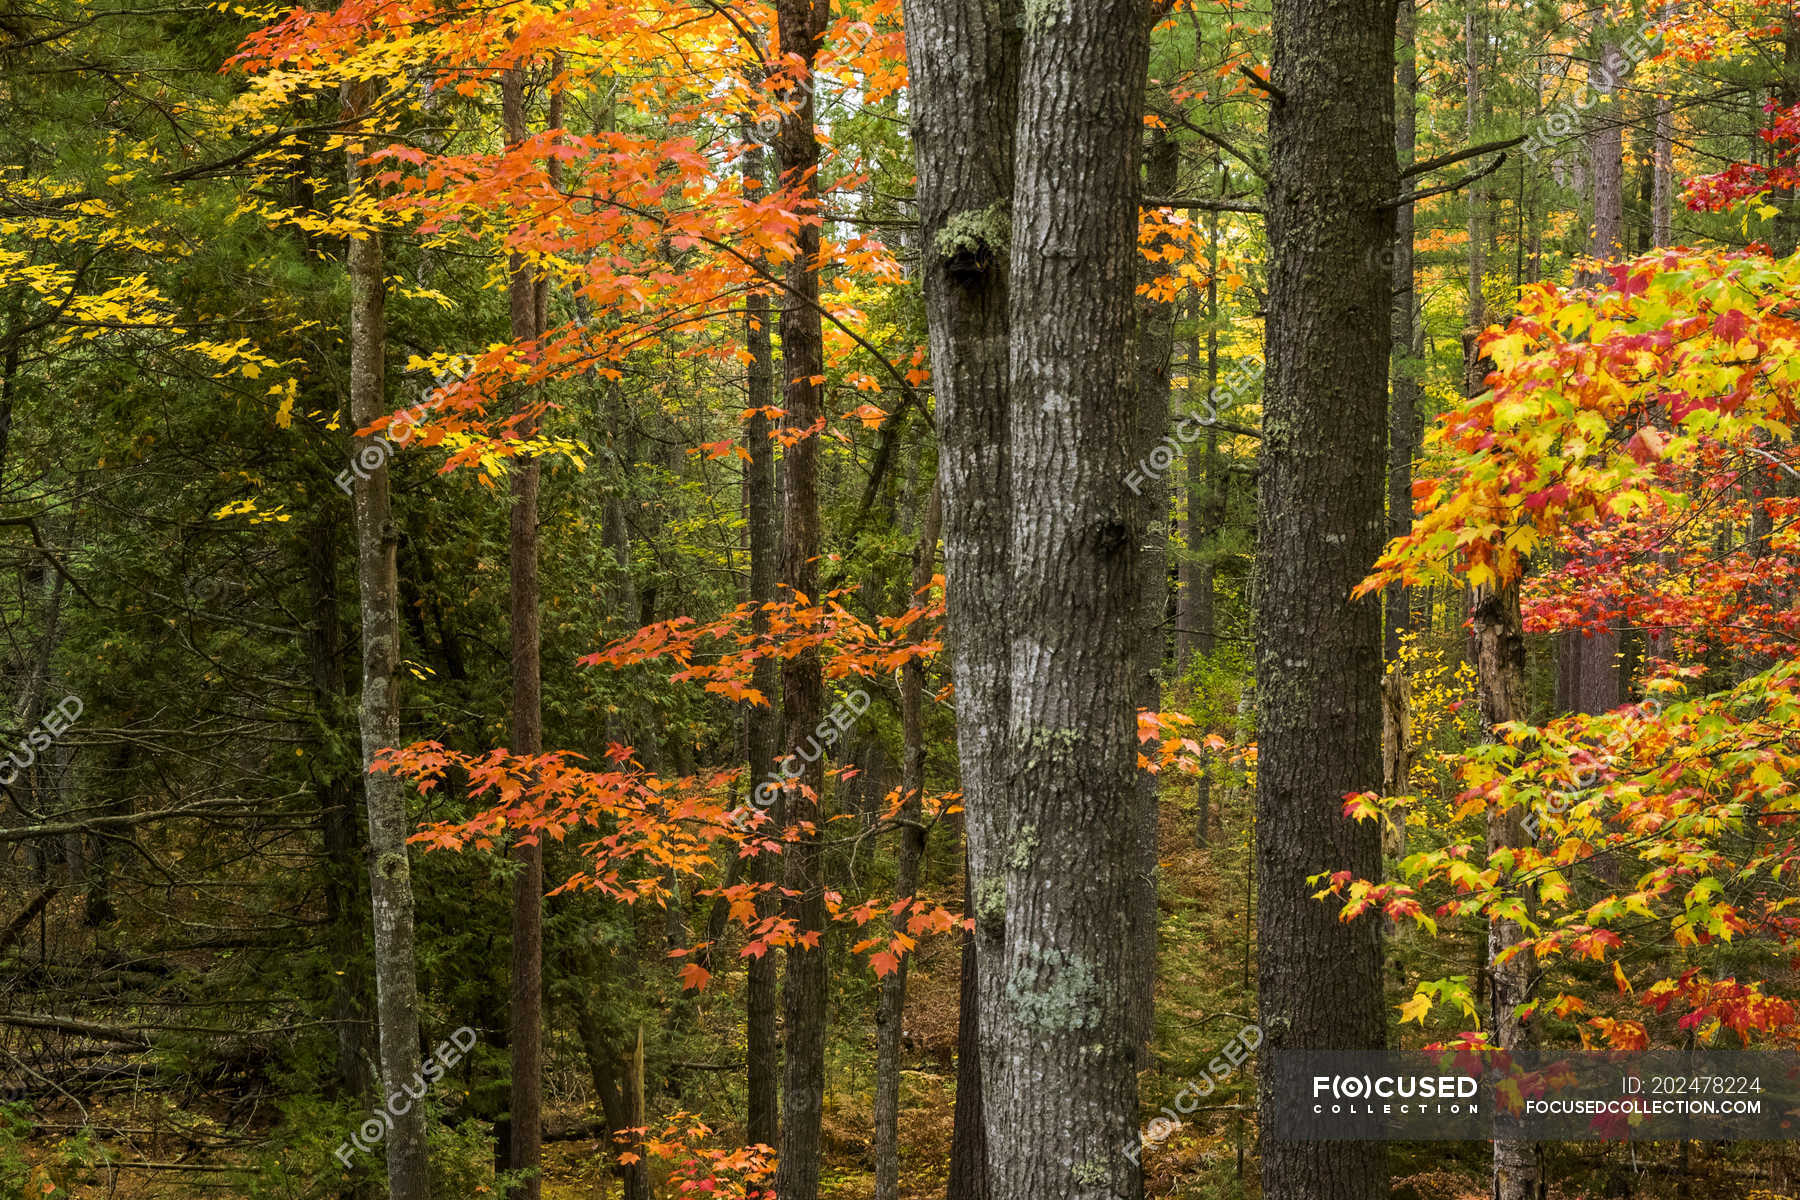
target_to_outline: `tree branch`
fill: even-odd
[[[1380,208],[1391,209],[1417,202],[1427,198],[1459,190],[1496,171],[1507,161],[1507,155],[1502,153],[1491,163],[1479,170],[1471,172],[1459,179],[1446,184],[1406,194],[1382,204]]]
[[[1287,97],[1285,93],[1277,87],[1269,80],[1259,75],[1247,64],[1239,63],[1236,68],[1238,72],[1246,77],[1254,88],[1265,93],[1276,103],[1286,103]]]
[[[1402,181],[1487,153],[1507,150],[1525,141],[1525,135],[1487,143],[1434,157],[1414,164],[1402,171],[1400,177]]]
[[[1177,197],[1145,197],[1139,202],[1142,208],[1168,208],[1225,212],[1235,212],[1262,215],[1266,213],[1266,209],[1260,205],[1242,203],[1225,199]]]

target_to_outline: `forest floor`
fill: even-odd
[[[1253,961],[1250,957],[1249,800],[1241,778],[1214,787],[1219,801],[1207,845],[1197,844],[1194,797],[1165,793],[1159,835],[1161,927],[1153,1065],[1140,1079],[1149,1143],[1142,1149],[1148,1196],[1176,1200],[1243,1200],[1257,1196],[1255,1134],[1245,1106],[1255,1102],[1248,1071],[1218,1076],[1200,1106],[1160,1129],[1151,1122],[1191,1084],[1206,1085],[1208,1066],[1253,1017]],[[328,1195],[318,1177],[230,1145],[220,1114],[174,1107],[152,1091],[41,1113],[35,1126],[16,1122],[0,1145],[0,1200],[55,1200],[56,1196],[118,1200],[300,1200]],[[927,940],[911,963],[905,1029],[907,1059],[902,1088],[900,1183],[903,1200],[940,1200],[944,1193],[954,1111],[959,949],[954,938]],[[1599,1146],[1560,1147],[1552,1171],[1552,1200],[1683,1197],[1688,1200],[1793,1200],[1800,1188],[1770,1189],[1747,1176],[1746,1165],[1794,1164],[1786,1178],[1800,1177],[1800,1157],[1788,1146],[1714,1147],[1695,1146],[1686,1188],[1666,1163]],[[866,1200],[873,1192],[872,1096],[874,1072],[872,1021],[845,1018],[832,1044],[822,1194],[826,1200]],[[1488,1195],[1486,1146],[1441,1143],[1393,1146],[1391,1164],[1395,1200],[1481,1200]],[[605,1200],[620,1193],[601,1140],[588,1138],[546,1143],[544,1200]],[[725,1083],[708,1080],[683,1102],[704,1112],[734,1108]],[[584,1105],[566,1103],[546,1112],[549,1129],[576,1127],[594,1118]],[[168,1165],[94,1168],[97,1153],[119,1162]],[[721,1120],[724,1142],[742,1133]],[[1402,938],[1394,954],[1420,953]],[[492,1190],[477,1184],[467,1189],[474,1200]],[[716,1010],[723,1021],[735,1010],[725,1001]]]

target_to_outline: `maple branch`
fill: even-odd
[[[1404,180],[1487,153],[1507,150],[1525,141],[1525,135],[1491,142],[1458,151],[1450,152],[1412,165],[1401,172],[1400,179]]]
[[[929,427],[935,429],[935,423],[929,411],[918,402],[917,391],[895,364],[855,330],[847,325],[823,305],[789,286],[783,279],[770,272],[763,263],[721,240],[703,233],[687,231],[686,235],[732,256],[747,266],[763,281],[775,285],[788,295],[799,300],[847,336],[870,355],[894,381],[901,393],[902,402],[889,416],[896,416],[903,407],[910,405],[916,407]],[[624,203],[615,199],[586,193],[579,198],[599,201],[667,226],[667,216]]]
[[[1457,191],[1498,170],[1507,160],[1507,154],[1501,153],[1493,162],[1478,170],[1469,173],[1458,179],[1442,185],[1404,194],[1379,206],[1384,209],[1393,209],[1441,194]]]

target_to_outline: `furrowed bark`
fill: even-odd
[[[1136,0],[1096,0],[1088,4],[1028,6],[1019,77],[1010,309],[1012,577],[1007,826],[985,857],[1005,863],[1005,942],[998,971],[982,971],[984,1037],[1000,1044],[1001,1074],[983,1080],[990,1129],[1006,1134],[990,1140],[994,1194],[1002,1199],[1133,1200],[1143,1194],[1137,1155],[1138,978],[1136,965],[1141,858],[1135,729],[1142,630],[1131,474],[1138,432],[1135,329],[1138,163],[1149,38],[1143,8]],[[987,1023],[990,1001],[1004,1016]]]
[[[1259,994],[1265,1058],[1292,1049],[1377,1049],[1386,1044],[1378,920],[1339,921],[1335,907],[1315,901],[1309,876],[1332,869],[1376,879],[1381,867],[1378,829],[1342,817],[1342,796],[1380,786],[1381,636],[1378,599],[1349,600],[1381,548],[1384,529],[1384,462],[1394,226],[1386,201],[1399,194],[1393,126],[1394,0],[1277,0],[1274,6],[1268,216],[1271,264],[1257,550],[1257,693],[1259,716],[1256,847]],[[1378,1143],[1263,1141],[1262,1178],[1265,1200],[1372,1200],[1386,1195],[1385,1150]],[[1276,1098],[1265,1085],[1259,1099],[1266,1128],[1274,1123]]]
[[[999,1151],[999,1139],[986,1137],[984,1081],[998,1075],[998,1042],[979,1033],[1004,1026],[997,992],[982,985],[983,976],[999,969],[1005,930],[1005,882],[999,852],[1004,821],[1004,744],[1009,698],[1010,482],[1007,472],[1010,439],[1008,362],[1011,231],[1020,16],[1018,0],[905,0],[905,14],[920,227],[921,267],[937,405],[948,635],[956,700],[957,746],[967,834],[967,908],[976,923],[964,946],[955,1131],[948,1191],[950,1200],[985,1200],[990,1194],[989,1150]]]

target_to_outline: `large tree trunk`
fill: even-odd
[[[1517,582],[1495,589],[1484,589],[1473,599],[1472,620],[1482,715],[1490,737],[1496,725],[1525,718],[1525,652]],[[1501,964],[1500,957],[1524,938],[1518,922],[1509,920],[1489,920],[1488,969],[1492,1043],[1509,1052],[1529,1048],[1531,1036],[1516,1009],[1528,1001],[1536,969],[1536,955],[1524,951]],[[1492,1200],[1541,1200],[1546,1195],[1541,1150],[1536,1143],[1497,1139],[1492,1146]],[[1489,812],[1487,820],[1487,847],[1490,855],[1502,849],[1528,845],[1519,809]]]
[[[911,956],[904,955],[895,969],[881,980],[876,1016],[877,1064],[873,1112],[875,1128],[875,1200],[898,1200],[898,1122],[900,1106],[900,1056],[907,977]],[[924,666],[917,658],[902,667],[900,694],[904,744],[898,856],[894,894],[897,902],[914,898],[926,843],[926,830],[922,822],[922,801],[925,783],[926,747],[924,728]],[[930,586],[935,570],[941,515],[940,495],[934,486],[928,499],[914,556],[909,603],[915,602],[920,591]],[[905,931],[907,914],[904,909],[893,916],[892,928],[897,934]]]
[[[520,866],[513,892],[509,1042],[511,1073],[508,1164],[511,1170],[530,1173],[510,1191],[515,1200],[537,1200],[541,1194],[543,851],[541,840],[533,835],[529,843],[514,842],[509,854]],[[543,750],[539,610],[538,514],[539,463],[530,456],[515,459],[509,471],[510,488],[509,553],[512,710],[512,752],[534,756]],[[515,342],[528,342],[539,336],[541,307],[537,275],[523,255],[514,253],[508,261],[510,332]],[[522,70],[515,67],[505,73],[502,90],[504,135],[509,145],[523,141],[527,133]],[[520,435],[531,436],[535,422],[521,425]]]
[[[401,780],[396,775],[369,771],[377,750],[400,745],[397,553],[398,533],[391,511],[387,462],[372,438],[354,439],[356,462],[380,461],[372,470],[356,472],[353,493],[358,550],[357,564],[362,626],[362,680],[360,722],[369,833],[371,898],[382,1096],[389,1095],[414,1078],[420,1067],[417,985],[414,961],[414,910],[407,842],[410,830]],[[388,412],[385,393],[384,253],[379,235],[372,231],[349,240],[347,265],[350,284],[350,405],[353,423],[360,429]],[[396,1117],[384,1143],[390,1200],[425,1200],[429,1185],[423,1108],[415,1103]],[[359,117],[372,105],[374,84],[361,82],[346,86],[346,115]],[[353,194],[360,183],[362,146],[354,142],[347,153],[349,186]]]
[[[1015,0],[905,0],[924,293],[937,404],[948,635],[956,703],[957,746],[968,836],[966,901],[975,924],[964,945],[955,1131],[948,1194],[951,1200],[985,1200],[991,1191],[987,1159],[1000,1140],[985,1137],[984,1080],[999,1075],[999,1041],[980,1032],[1004,1027],[1005,1012],[983,978],[999,969],[1004,938],[1004,747],[1010,680],[1009,288],[1020,4]]]
[[[785,1052],[776,1193],[784,1200],[816,1200],[819,1188],[828,988],[822,834],[825,755],[817,754],[807,764],[782,804],[791,840],[784,854],[785,911],[798,936],[817,935],[813,944],[788,947],[782,1000]],[[804,219],[797,233],[796,257],[788,264],[780,321],[786,423],[806,431],[822,416],[823,335],[818,305],[820,232],[817,222]],[[788,106],[776,134],[782,186],[795,194],[804,214],[817,212],[817,151],[811,71],[829,15],[829,0],[777,0],[778,38],[782,54],[800,59],[800,83],[783,98]],[[820,536],[817,436],[808,433],[786,450],[783,463],[784,517],[780,561],[781,579],[797,602],[818,599]],[[785,746],[794,751],[806,745],[824,712],[824,687],[820,658],[815,650],[785,660],[780,670]]]
[[[1381,864],[1378,829],[1342,817],[1342,796],[1381,784],[1380,602],[1348,598],[1380,551],[1384,526],[1384,448],[1392,274],[1385,259],[1395,231],[1390,201],[1399,194],[1393,125],[1394,0],[1278,0],[1274,6],[1268,224],[1271,257],[1257,565],[1257,679],[1259,754],[1257,802],[1258,962],[1264,1061],[1285,1049],[1378,1049],[1386,1044],[1378,920],[1340,921],[1333,907],[1313,899],[1309,876],[1331,869],[1375,879]],[[1386,1194],[1384,1149],[1379,1143],[1264,1141],[1261,1179],[1266,1200],[1369,1200]],[[1265,1087],[1260,1098],[1265,1128],[1273,1125],[1275,1096]]]
[[[780,1055],[778,1045],[777,957],[770,952],[752,958],[747,967],[746,1004],[747,1141],[773,1148],[777,1145]],[[754,633],[767,635],[769,615],[760,607],[777,599],[775,583],[778,523],[772,419],[759,412],[749,418],[745,434],[749,456],[744,466],[749,568],[748,600],[759,607],[751,620]],[[746,714],[749,793],[768,777],[779,752],[778,668],[774,658],[758,659],[752,683],[770,701],[766,707],[750,706]],[[770,302],[766,293],[759,290],[747,299],[746,338],[750,359],[747,375],[747,408],[765,410],[775,406]],[[742,167],[744,178],[765,186],[762,146],[751,140]],[[773,881],[770,855],[756,855],[749,862],[750,882],[760,887]],[[773,892],[759,890],[756,901],[759,918],[774,916],[776,905]]]
[[[994,1193],[1003,1200],[1132,1200],[1143,1192],[1135,1151],[1139,1054],[1136,957],[1141,856],[1135,734],[1140,628],[1133,497],[1128,487],[1137,434],[1134,338],[1138,163],[1149,30],[1137,0],[1028,8],[1020,72],[1013,218],[1011,319],[1012,683],[1008,719],[1007,828],[983,857],[1006,865],[1005,942],[999,971],[982,971],[984,1037],[1000,1042],[1002,1074],[983,1079],[989,1126]],[[990,1002],[1005,1015],[989,1025]]]

